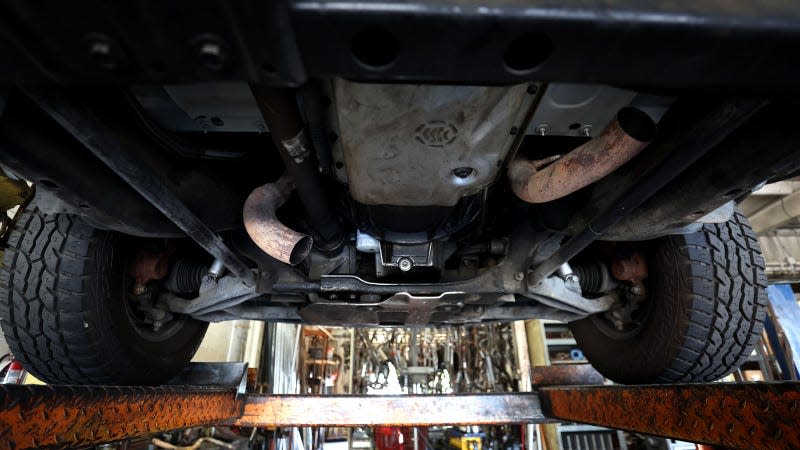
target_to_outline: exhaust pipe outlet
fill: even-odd
[[[304,260],[312,247],[313,241],[310,236],[296,232],[282,224],[276,217],[276,211],[288,198],[293,188],[288,179],[285,175],[275,182],[266,184],[254,190],[245,201],[243,212],[243,218],[246,230],[253,241],[266,253],[278,260],[294,266]]]
[[[580,146],[542,169],[540,168],[553,160],[531,161],[519,159],[512,162],[509,169],[509,176],[513,192],[522,200],[531,203],[544,203],[566,196],[606,176],[641,152],[655,137],[657,128],[655,123],[645,112],[633,107],[626,107],[619,111],[614,122],[605,129],[602,134]]]

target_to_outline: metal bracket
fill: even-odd
[[[484,306],[465,304],[464,301],[468,296],[462,292],[448,292],[437,295],[427,296],[411,295],[402,291],[381,302],[361,303],[335,302],[325,302],[313,303],[300,310],[299,315],[311,323],[333,324],[338,325],[349,323],[380,325],[423,325],[442,322],[442,313],[455,317],[454,322],[479,322],[484,311]]]
[[[235,306],[260,295],[256,282],[249,286],[240,278],[232,276],[225,276],[216,280],[211,277],[206,277],[202,282],[198,297],[191,299],[185,299],[170,293],[165,294],[166,302],[171,311],[183,314],[199,315]]]
[[[525,295],[549,306],[561,310],[584,316],[606,311],[617,301],[616,297],[612,295],[607,295],[593,299],[584,298],[577,280],[566,281],[558,277],[550,277],[543,280],[535,286],[529,287],[529,292]]]

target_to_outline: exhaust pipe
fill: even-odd
[[[654,139],[656,132],[656,124],[645,112],[632,107],[626,107],[619,111],[614,122],[605,129],[602,134],[580,146],[543,169],[538,170],[545,164],[553,160],[531,161],[519,159],[510,164],[509,175],[513,192],[522,200],[531,203],[545,203],[566,196],[604,177],[634,157]]]
[[[253,241],[266,253],[278,260],[294,266],[304,260],[312,247],[313,241],[310,236],[296,232],[282,224],[276,217],[276,211],[288,198],[293,188],[287,176],[285,175],[275,182],[266,184],[254,190],[245,201],[243,212],[243,218],[246,230]]]
[[[295,190],[306,212],[306,218],[317,242],[315,243],[320,250],[333,251],[341,247],[344,240],[344,235],[339,222],[328,202],[326,193],[319,178],[319,166],[315,156],[315,152],[304,131],[300,112],[295,97],[295,91],[290,89],[253,85],[251,89],[264,119],[269,128],[272,139],[286,167],[286,174]]]

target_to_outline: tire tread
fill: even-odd
[[[679,344],[681,349],[671,366],[658,377],[657,382],[704,382],[717,380],[741,365],[750,354],[759,337],[765,315],[767,281],[764,272],[764,262],[755,234],[740,211],[736,211],[732,220],[721,224],[706,224],[701,232],[685,236],[685,242],[678,250],[692,263],[683,267],[692,297],[692,307],[686,311],[686,331],[683,341]]]
[[[22,213],[17,226],[11,233],[0,270],[0,324],[13,354],[36,376],[55,383],[70,383],[77,379],[92,383],[109,381],[102,370],[103,362],[89,350],[94,346],[84,328],[82,299],[91,283],[99,274],[91,268],[90,247],[96,238],[95,230],[71,216],[63,215],[46,216],[34,209]]]

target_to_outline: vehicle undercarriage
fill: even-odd
[[[665,245],[699,263],[691,248],[703,248],[712,264],[718,256],[742,261],[743,299],[760,318],[764,282],[757,246],[749,246],[752,232],[734,204],[761,184],[793,174],[800,166],[794,146],[795,64],[783,56],[800,38],[774,30],[796,30],[797,8],[777,2],[752,17],[710,2],[689,14],[664,4],[621,4],[585,11],[571,2],[557,6],[384,2],[300,2],[229,3],[215,2],[155,4],[41,11],[22,3],[10,5],[0,49],[9,49],[0,97],[0,162],[9,178],[30,180],[37,190],[27,224],[59,215],[80,221],[87,237],[112,233],[127,317],[143,337],[168,333],[188,319],[204,322],[243,319],[346,325],[410,326],[540,318],[596,324],[615,340],[637,333],[651,317],[659,274],[682,265],[667,262]],[[722,249],[718,242],[733,242],[744,250]],[[24,228],[11,244],[24,247]],[[720,286],[734,273],[715,274]]]

